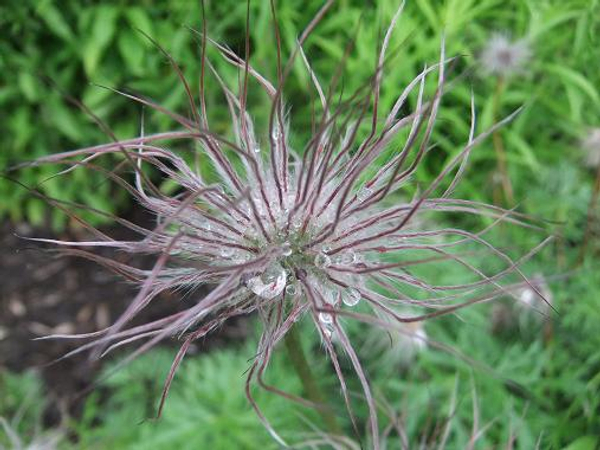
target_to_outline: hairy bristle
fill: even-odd
[[[34,164],[59,163],[67,165],[65,172],[82,167],[102,171],[95,161],[110,154],[121,155],[134,172],[133,181],[115,171],[103,172],[157,218],[156,228],[147,229],[118,218],[120,223],[141,235],[139,240],[121,241],[96,231],[94,240],[82,242],[36,239],[72,249],[66,253],[92,259],[139,285],[139,291],[120,318],[109,328],[78,337],[91,340],[71,353],[92,349],[99,356],[128,343],[144,342],[130,357],[136,356],[169,336],[184,339],[165,384],[161,408],[178,366],[191,343],[214,330],[231,317],[256,312],[265,328],[248,376],[247,396],[272,435],[282,442],[252,398],[250,384],[255,381],[273,392],[286,395],[261,380],[275,346],[304,315],[311,319],[336,372],[351,417],[350,397],[338,361],[339,351],[348,357],[360,381],[369,409],[374,448],[378,448],[379,429],[375,402],[368,380],[344,327],[344,320],[358,320],[374,326],[390,327],[415,323],[504,295],[516,295],[505,283],[514,275],[520,284],[543,299],[544,293],[522,275],[519,266],[547,241],[517,261],[485,239],[491,230],[504,223],[531,227],[530,219],[516,212],[468,200],[451,198],[465,172],[470,151],[491,133],[511,120],[518,111],[476,136],[476,111],[472,100],[470,132],[462,148],[428,185],[417,191],[410,183],[432,145],[433,132],[446,87],[449,63],[442,41],[439,61],[425,67],[401,93],[389,112],[382,111],[379,96],[388,61],[387,53],[395,24],[400,20],[401,7],[384,35],[373,77],[348,99],[334,100],[335,75],[330,88],[323,88],[302,47],[332,2],[327,2],[302,34],[288,61],[283,60],[279,31],[275,25],[277,80],[269,81],[248,61],[250,39],[246,38],[245,59],[207,37],[205,29],[197,33],[202,46],[200,100],[194,98],[190,84],[169,54],[155,43],[166,56],[179,77],[190,107],[187,117],[137,95],[114,91],[172,118],[178,127],[170,132],[149,135],[143,125],[139,137],[39,158]],[[284,105],[283,90],[295,57],[302,59],[321,107],[315,109],[314,130],[299,153],[290,144],[291,125]],[[209,292],[189,304],[187,310],[142,325],[130,326],[131,321],[164,290],[200,294],[202,286],[210,286]],[[229,107],[233,137],[223,137],[211,130],[207,114],[204,77],[210,74],[217,80]],[[272,102],[266,137],[257,133],[247,103],[252,78]],[[205,53],[210,44],[243,75],[239,94],[221,79]],[[477,232],[437,226],[447,213],[491,218],[491,224]],[[133,254],[139,253],[156,255],[154,266],[148,270],[92,253],[98,247]],[[447,286],[424,275],[426,267],[444,267],[450,263],[462,269],[468,279]],[[170,149],[174,142],[178,148],[198,149],[215,172],[210,180],[188,164],[186,155]],[[175,195],[165,195],[148,178],[149,169],[178,185]],[[493,275],[477,265],[483,256],[499,268]]]

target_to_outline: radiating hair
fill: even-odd
[[[180,79],[190,105],[187,117],[138,95],[118,92],[173,119],[177,126],[173,131],[141,136],[39,158],[34,164],[57,163],[68,165],[61,174],[83,167],[102,172],[156,218],[156,227],[148,229],[116,216],[115,221],[139,234],[139,240],[116,240],[87,224],[73,212],[71,205],[49,200],[85,226],[96,238],[87,242],[35,239],[67,248],[65,253],[92,259],[138,285],[139,291],[118,320],[107,329],[83,335],[53,337],[90,339],[68,355],[91,349],[99,356],[126,344],[141,342],[128,361],[168,337],[176,336],[184,340],[166,380],[160,410],[179,364],[192,342],[210,333],[232,317],[255,312],[263,323],[263,333],[247,377],[246,395],[273,437],[283,443],[253,399],[250,387],[253,382],[293,400],[309,404],[264,383],[263,374],[275,347],[301,317],[309,316],[338,377],[347,408],[354,423],[346,381],[339,362],[339,351],[348,357],[360,381],[369,410],[373,445],[377,449],[379,432],[375,402],[366,375],[343,324],[350,319],[385,328],[435,317],[506,294],[505,281],[514,274],[535,291],[519,268],[545,241],[516,261],[486,240],[486,233],[502,223],[534,228],[529,219],[517,212],[474,201],[453,198],[455,187],[465,172],[471,150],[495,130],[511,120],[517,111],[481,134],[476,134],[475,100],[471,100],[470,130],[461,148],[427,185],[416,191],[411,180],[432,147],[432,136],[447,83],[447,68],[454,58],[447,58],[442,40],[439,61],[425,67],[401,92],[389,111],[381,111],[380,94],[392,33],[403,7],[397,10],[384,36],[373,76],[348,99],[333,99],[337,73],[329,89],[324,89],[303,50],[306,40],[333,2],[328,0],[301,34],[287,61],[283,62],[278,28],[275,23],[277,79],[274,83],[261,75],[249,61],[249,35],[247,31],[245,59],[206,35],[206,26],[198,34],[202,48],[199,100],[192,93],[192,88],[175,61],[163,50]],[[284,104],[283,90],[296,57],[304,63],[318,99],[311,130],[297,130],[296,136],[308,136],[300,152],[290,147],[290,127]],[[220,85],[229,108],[233,137],[223,137],[211,130],[203,80],[209,70]],[[130,326],[131,321],[163,291],[188,292],[187,309],[142,325]],[[266,92],[271,104],[267,133],[257,134],[247,104],[250,77]],[[221,78],[206,56],[206,45],[213,45],[230,64],[238,68],[242,80],[238,94]],[[470,279],[444,286],[415,273],[426,267],[441,267],[450,263],[469,273]],[[435,225],[448,213],[489,218],[487,226],[477,232]],[[99,248],[130,254],[153,254],[157,259],[150,270],[93,252]],[[106,155],[119,155],[134,174],[130,177],[104,169],[95,162]],[[200,152],[213,169],[210,180],[188,162],[193,152]],[[168,196],[153,183],[149,169],[176,184],[178,192]],[[476,264],[483,256],[501,268],[491,275]],[[433,93],[426,96],[426,81],[435,78]],[[169,148],[174,142],[179,149],[187,142],[188,153]]]

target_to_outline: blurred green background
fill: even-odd
[[[593,0],[439,0],[409,0],[392,40],[393,57],[383,73],[382,110],[389,108],[405,85],[427,65],[439,60],[441,36],[445,34],[448,55],[460,55],[456,70],[462,77],[445,95],[434,140],[439,147],[419,171],[416,182],[426,184],[442,164],[458,152],[468,133],[471,91],[478,109],[478,132],[525,104],[517,119],[501,131],[518,210],[546,220],[557,239],[526,267],[528,275],[543,273],[549,278],[555,310],[546,321],[525,320],[498,333],[492,306],[475,307],[454,317],[433,320],[424,325],[430,337],[493,369],[493,375],[446,352],[430,348],[420,352],[409,364],[399,364],[393,358],[365,359],[375,390],[404,415],[411,443],[433,434],[431,423],[446,416],[454,394],[458,400],[447,448],[466,448],[473,420],[473,400],[479,405],[480,425],[491,424],[475,448],[502,448],[513,434],[518,449],[545,448],[585,450],[598,448],[600,432],[600,271],[598,234],[592,234],[583,263],[579,260],[595,173],[583,164],[585,153],[579,142],[590,127],[600,127],[600,4]],[[186,98],[175,73],[164,56],[139,30],[153,37],[176,60],[195,87],[200,71],[198,38],[189,28],[201,29],[200,2],[177,0],[149,1],[6,1],[0,7],[0,170],[43,155],[104,142],[108,137],[70,99],[82,102],[122,139],[140,132],[141,106],[101,86],[138,92],[168,108],[185,113]],[[179,371],[162,421],[138,423],[152,414],[147,402],[155,403],[173,351],[159,348],[108,380],[109,399],[91,395],[80,417],[69,419],[61,429],[60,448],[219,449],[277,448],[245,401],[242,376],[254,351],[252,332],[243,342],[189,358]],[[349,39],[357,39],[344,68],[344,91],[353,92],[373,73],[379,42],[399,2],[339,0],[321,22],[304,49],[318,77],[326,83],[334,73]],[[3,373],[0,382],[3,394],[0,412],[24,442],[46,435],[41,418],[44,402],[33,402],[16,422],[14,418],[34,390],[42,397],[45,389],[34,373]],[[93,173],[76,171],[38,186],[45,195],[78,202],[112,213],[126,213],[132,206],[127,197]],[[63,233],[73,226],[64,215],[8,178],[0,178],[0,218],[15,224],[24,222]],[[500,97],[496,92],[497,80],[479,69],[476,57],[494,31],[529,40],[532,54],[523,71],[509,78]],[[491,138],[475,150],[456,197],[498,203],[495,154]],[[205,1],[209,36],[243,53],[246,2],[235,0]],[[250,1],[253,66],[273,77],[275,48],[268,1]],[[310,132],[310,79],[299,61],[286,88],[286,101],[291,108],[294,141],[305,142]],[[283,435],[296,438],[309,430],[310,413],[262,392],[258,401]],[[278,2],[277,11],[285,54],[323,2],[308,0],[302,2]],[[225,133],[230,129],[226,105],[213,80],[206,93],[214,130]],[[284,356],[278,356],[268,372],[273,384],[300,393],[300,386]],[[338,392],[319,347],[319,341],[306,329],[306,344],[325,384]],[[57,166],[46,165],[10,174],[29,187],[57,172]],[[514,248],[530,248],[540,236],[519,228],[501,237]],[[220,75],[234,87],[239,74],[212,50],[208,53]],[[173,125],[157,112],[145,111],[145,128],[156,133]],[[268,104],[257,94],[254,112],[259,124],[265,120]],[[475,224],[459,217],[454,222],[468,228]],[[366,331],[356,328],[355,337],[360,340]],[[9,443],[0,430],[0,445]],[[107,223],[89,216],[99,226]]]

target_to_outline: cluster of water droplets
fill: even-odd
[[[297,201],[296,192],[293,188],[283,195],[283,202],[273,196],[276,191],[275,186],[266,186],[264,194],[256,190],[250,196],[264,222],[270,241],[266,240],[252,224],[248,224],[248,229],[244,231],[244,237],[263,250],[272,252],[272,262],[260,273],[256,274],[246,281],[246,288],[258,297],[266,300],[281,299],[292,302],[306,295],[304,284],[308,286],[315,295],[320,307],[325,308],[356,307],[361,299],[362,277],[356,274],[337,274],[344,285],[333,283],[326,272],[337,267],[356,267],[364,262],[363,256],[350,249],[338,251],[327,243],[317,247],[303,249],[303,244],[318,235],[321,230],[335,219],[335,205],[320,209],[318,204],[315,209],[315,213],[307,227],[301,208],[294,210]],[[329,337],[333,336],[335,327],[335,314],[324,311],[317,315],[321,331]],[[371,189],[364,188],[358,195],[360,201],[364,201],[372,195]],[[272,138],[276,140],[278,131],[275,127]],[[275,219],[275,223],[270,219],[271,214]],[[250,216],[251,212],[248,208],[246,213]]]
[[[359,304],[362,295],[358,289],[348,286],[350,287],[341,288],[329,291],[325,291],[324,296],[326,302],[332,306],[339,306],[340,298],[342,303],[348,307],[353,307]],[[333,314],[326,312],[320,312],[318,315],[318,319],[321,325],[322,332],[329,338],[333,336],[335,331],[334,324],[334,318]],[[332,303],[331,299],[336,299]]]
[[[317,268],[324,269],[332,265],[349,266],[364,262],[360,255],[351,250],[347,250],[332,254],[330,246],[327,245],[322,247],[320,251],[315,256],[314,263]]]

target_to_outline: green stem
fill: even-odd
[[[324,396],[312,372],[303,350],[297,330],[297,326],[293,326],[287,333],[284,339],[288,355],[295,370],[302,383],[305,392],[309,400],[317,405],[318,411],[325,425],[329,431],[334,434],[341,434],[341,430],[331,407],[326,404]]]
[[[600,164],[597,169],[595,181],[592,194],[588,208],[586,226],[582,244],[580,250],[578,265],[581,265],[584,261],[587,248],[592,232],[593,225],[594,219],[594,214],[600,195]]]
[[[501,131],[498,129],[492,133],[493,145],[496,152],[498,171],[501,178],[501,182],[505,200],[509,207],[514,204],[514,196],[512,186],[508,172],[506,152],[504,148]],[[497,83],[493,99],[493,122],[495,123],[498,117],[500,106],[500,101],[504,88],[504,79],[499,76]]]

